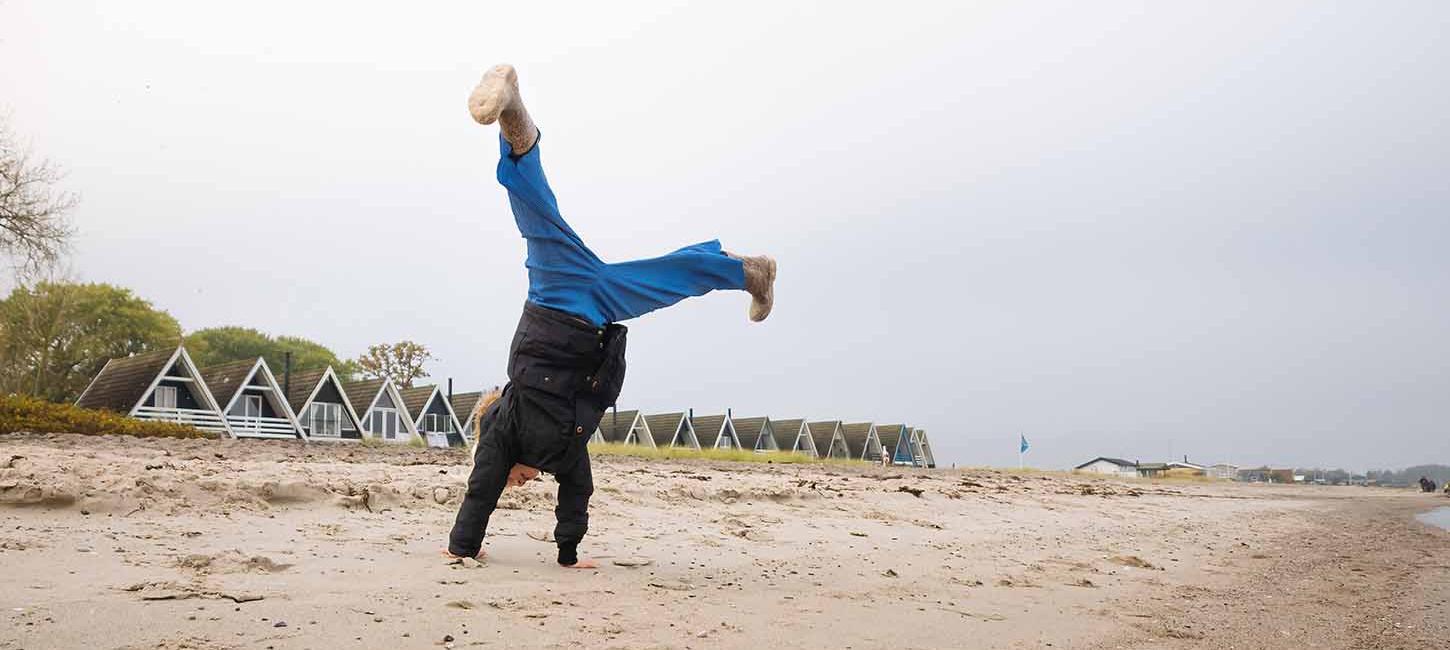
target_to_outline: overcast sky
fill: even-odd
[[[1029,465],[1064,468],[1103,454],[1131,459],[1371,467],[1450,461],[1450,2],[1354,2],[834,3],[830,2],[618,3],[114,2],[0,1],[0,103],[33,149],[70,169],[67,185],[82,195],[73,265],[79,278],[128,286],[194,329],[229,324],[312,338],[353,357],[371,343],[413,338],[437,352],[432,374],[468,389],[502,382],[508,343],[526,292],[523,248],[494,175],[496,130],[470,121],[464,99],[489,64],[513,62],[543,137],[543,160],[567,219],[606,260],[641,258],[718,236],[729,248],[779,257],[777,310],[764,325],[747,323],[745,294],[717,293],[631,322],[630,370],[620,408],[909,423],[929,430],[942,463],[1015,465],[1018,432],[1030,438]]]

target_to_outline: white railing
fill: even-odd
[[[192,425],[199,429],[216,433],[227,433],[227,428],[219,414],[214,411],[197,409],[146,407],[138,407],[134,414],[135,418],[155,421],[161,421]]]
[[[283,437],[289,438],[296,437],[296,431],[289,420],[284,418],[230,415],[227,419],[233,432],[238,436]]]

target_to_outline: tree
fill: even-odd
[[[33,268],[54,262],[64,250],[73,229],[65,215],[78,203],[75,194],[56,189],[63,175],[59,167],[46,160],[35,161],[28,150],[17,142],[4,118],[0,116],[0,253],[17,259],[22,267]]]
[[[358,368],[365,376],[376,379],[389,378],[402,388],[412,387],[413,380],[429,376],[423,367],[426,362],[434,358],[426,346],[407,340],[392,344],[382,344],[370,346],[365,354],[361,355],[356,361]]]
[[[284,372],[286,352],[292,352],[291,368],[295,371],[321,369],[331,365],[341,376],[346,377],[357,371],[352,362],[341,361],[331,350],[316,342],[300,337],[284,336],[272,337],[255,329],[235,326],[224,326],[198,330],[186,336],[186,343],[189,354],[198,365],[203,367],[262,356],[275,374]]]
[[[54,401],[74,401],[109,359],[175,346],[179,340],[181,328],[174,318],[126,289],[106,284],[82,284],[49,281],[18,287],[0,303],[0,391],[31,395]]]

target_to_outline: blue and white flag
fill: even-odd
[[[1019,453],[1024,453],[1028,450],[1030,446],[1028,442],[1023,434],[1019,434],[1020,436],[1020,446]]]

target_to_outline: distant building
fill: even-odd
[[[1238,480],[1239,467],[1232,464],[1221,463],[1210,466],[1207,470],[1207,475],[1211,478],[1218,480]]]
[[[1259,483],[1293,484],[1296,480],[1293,469],[1275,469],[1266,467],[1242,469],[1238,471],[1238,480],[1242,482]]]
[[[1138,463],[1117,458],[1099,457],[1073,468],[1075,472],[1089,473],[1123,477],[1138,477]]]
[[[1168,463],[1139,463],[1137,466],[1137,475],[1141,478],[1161,478],[1166,475],[1170,467]]]

